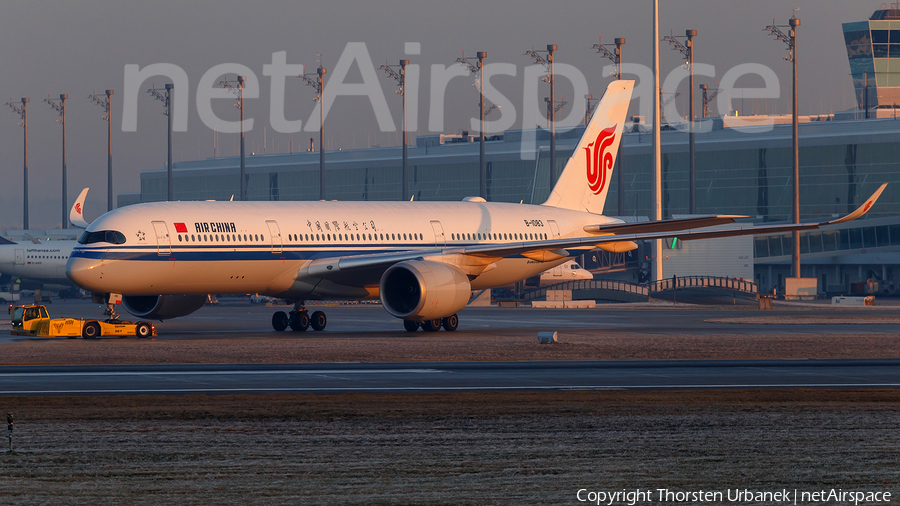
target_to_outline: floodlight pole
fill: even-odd
[[[29,100],[28,98],[21,98],[22,108],[22,119],[24,134],[24,173],[24,192],[23,196],[24,204],[24,217],[23,222],[25,230],[29,229],[28,204],[28,154],[27,131],[27,104]]]
[[[550,81],[551,95],[550,93],[551,115],[550,121],[551,131],[550,148],[551,154],[550,159],[552,184],[556,183],[558,179],[556,164],[556,151],[555,128],[556,123],[555,118],[556,113],[555,102],[555,81],[554,58],[554,53],[557,48],[556,44],[547,45],[548,56],[548,60],[550,64]]]
[[[106,120],[108,124],[108,209],[106,210],[111,211],[113,208],[113,187],[112,164],[111,133],[112,128],[111,115],[111,97],[115,91],[111,89],[106,90],[106,109],[107,111]]]
[[[402,173],[401,200],[406,200],[408,195],[408,162],[407,127],[407,112],[405,87],[406,67],[409,63],[409,60],[400,60],[399,65],[400,73],[396,72],[392,66],[387,64],[381,66],[379,69],[385,71],[388,75],[396,80],[398,84],[398,89],[394,91],[402,97],[403,118],[402,137],[403,141],[402,148]]]
[[[164,85],[165,94],[160,93],[159,89],[153,88],[148,89],[147,92],[151,94],[156,99],[164,102],[165,106],[163,114],[168,117],[167,120],[168,129],[167,136],[167,201],[173,201],[173,176],[172,143],[172,115],[170,109],[174,91],[174,84],[170,83]]]
[[[556,156],[555,145],[555,85],[554,62],[554,53],[557,48],[555,44],[547,45],[547,59],[539,54],[545,51],[531,50],[524,54],[531,56],[537,63],[543,65],[549,73],[540,80],[550,84],[551,89],[551,93],[548,100],[549,106],[549,120],[551,129],[550,150],[550,167],[551,187],[556,181],[556,173],[555,160]]]
[[[455,61],[467,67],[472,74],[476,76],[476,81],[472,86],[478,89],[480,94],[480,100],[479,104],[480,112],[480,146],[479,150],[480,154],[479,163],[479,196],[486,199],[487,198],[486,183],[486,169],[485,138],[484,117],[490,113],[485,111],[484,90],[484,78],[483,74],[484,60],[487,56],[487,52],[476,52],[478,60],[476,65],[471,62],[463,55]],[[490,110],[492,110],[497,106],[492,106]]]
[[[325,200],[325,155],[324,132],[324,74],[328,71],[320,65],[317,70],[318,80],[318,87],[320,99],[320,200]]]
[[[694,110],[695,106],[694,99],[694,77],[693,64],[694,60],[693,47],[693,37],[697,35],[697,30],[686,30],[687,43],[686,45],[689,51],[690,82],[689,86],[690,90],[689,95],[689,119],[690,123],[689,130],[689,149],[690,153],[689,178],[689,214],[696,214],[696,175],[695,152],[695,117]]]
[[[800,24],[800,19],[793,17],[788,21],[791,28],[790,33],[792,48],[791,58],[792,64],[793,96],[792,128],[793,138],[793,220],[795,224],[800,224],[799,195],[799,146],[798,123],[798,70],[796,53],[797,49],[797,29]],[[793,277],[801,278],[800,265],[800,250],[799,231],[795,230],[792,234],[793,243],[792,270]]]
[[[624,200],[624,161],[622,152],[624,145],[624,128],[623,135],[618,147],[616,162],[618,164],[617,175],[617,213],[620,217],[625,215]],[[595,44],[592,48],[612,61],[616,67],[616,72],[615,76],[617,80],[622,80],[622,47],[627,39],[624,38],[614,38],[615,51],[611,52],[601,43]]]
[[[239,92],[240,125],[241,127],[240,150],[240,201],[247,201],[246,175],[245,154],[245,139],[243,97],[244,81],[245,83],[246,77],[244,76],[237,76]]]
[[[403,114],[402,137],[402,183],[401,187],[402,195],[402,200],[406,200],[408,193],[408,159],[407,114],[407,100],[405,90],[406,67],[409,63],[409,60],[400,60],[400,73],[402,81],[402,104]]]
[[[245,142],[243,96],[244,85],[247,79],[247,76],[237,76],[236,82],[238,87],[231,86],[234,81],[221,80],[219,85],[224,87],[233,93],[237,98],[237,102],[232,105],[240,110],[240,128],[241,132],[240,143],[240,201],[245,201],[247,192],[246,183],[245,150]],[[171,124],[172,118],[169,114],[170,136],[171,134]],[[169,160],[169,164],[171,168],[171,148],[170,146]],[[167,96],[172,89],[167,87]]]
[[[66,94],[60,94],[58,103],[53,99],[44,99],[44,102],[48,103],[53,109],[59,111],[60,117],[56,121],[62,125],[62,218],[61,224],[63,229],[68,229],[67,204],[67,154],[65,112],[65,101],[69,96]]]
[[[483,62],[487,55],[487,52],[477,52],[480,86],[479,84],[480,96],[480,166],[479,191],[482,198],[487,198],[486,185],[486,164],[485,143],[484,120],[485,116],[484,85],[484,81]]]
[[[67,142],[65,102],[69,95],[66,94],[60,94],[61,121],[62,127],[62,211],[61,225],[63,229],[68,229],[67,188]]]
[[[770,34],[775,36],[777,40],[785,42],[789,50],[789,55],[783,58],[792,62],[792,115],[793,153],[793,203],[792,216],[794,224],[799,224],[799,147],[798,124],[798,76],[796,50],[797,29],[801,22],[794,14],[789,20],[789,34],[785,34],[774,24],[766,27]],[[799,231],[795,229],[792,233],[792,277],[800,279],[800,256]]]
[[[23,219],[23,230],[29,230],[28,199],[28,154],[27,131],[27,104],[30,98],[21,98],[21,108],[12,102],[8,102],[5,104],[20,116],[20,120],[19,125],[23,127],[24,134],[23,141]]]
[[[167,197],[168,201],[173,201],[173,168],[172,145],[173,116],[170,109],[174,92],[174,83],[169,83],[165,84],[166,94],[166,105],[167,127],[168,132],[167,139],[167,177],[168,181],[167,188]]]
[[[659,12],[658,5],[660,0],[653,0],[653,67],[654,85],[653,98],[654,102],[653,113],[653,158],[654,180],[654,218],[657,222],[662,220],[662,195],[661,172],[661,138],[660,131],[661,127],[659,69]],[[664,279],[662,256],[662,239],[655,239],[652,266],[652,281],[657,282]]]
[[[319,54],[319,60],[320,64],[316,71],[317,79],[315,81],[308,75],[304,73],[299,76],[308,85],[312,87],[316,90],[317,94],[313,101],[319,104],[320,108],[320,200],[325,200],[325,156],[324,133],[324,76],[328,70],[321,65],[321,54]]]
[[[693,37],[697,35],[697,30],[686,30],[686,43],[682,44],[675,36],[667,36],[663,38],[673,46],[673,49],[680,51],[686,58],[686,64],[690,70],[689,91],[689,125],[688,129],[689,137],[689,214],[696,214],[696,203],[695,198],[696,190],[695,145],[695,134],[694,95],[693,48]]]

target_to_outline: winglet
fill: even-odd
[[[828,222],[827,224],[838,224],[856,219],[862,216],[868,212],[880,196],[886,187],[888,183],[883,183],[862,205],[853,212],[839,219]]]
[[[90,187],[85,187],[81,192],[70,210],[69,219],[70,223],[75,227],[80,228],[87,228],[90,224],[83,218],[84,202]]]

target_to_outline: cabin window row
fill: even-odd
[[[293,242],[342,241],[393,241],[424,240],[423,234],[419,233],[412,234],[382,233],[368,233],[358,234],[348,233],[346,234],[288,234],[288,240]],[[189,234],[178,234],[178,241],[187,243],[196,242],[262,242],[266,240],[265,236],[257,234],[220,234]]]
[[[547,240],[547,234],[543,233],[458,233],[453,233],[451,236],[451,240],[457,241],[488,240]]]

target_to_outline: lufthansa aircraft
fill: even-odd
[[[71,288],[71,283],[66,275],[66,264],[71,253],[77,242],[72,240],[41,241],[37,238],[31,238],[31,243],[23,243],[7,242],[0,245],[0,270],[4,285],[10,279],[18,278],[28,281],[37,281],[41,288],[59,290]],[[84,202],[89,188],[84,188],[70,210],[69,220],[72,225],[78,228],[87,228],[88,224],[84,219],[83,214]]]
[[[597,248],[621,253],[638,247],[633,241],[676,236],[682,240],[808,229],[854,219],[866,213],[885,187],[881,187],[855,213],[830,222],[753,227],[748,225],[706,232],[697,228],[734,222],[735,216],[715,216],[630,224],[601,215],[633,87],[633,81],[612,82],[546,202],[540,205],[489,202],[474,196],[459,202],[163,202],[122,207],[97,218],[85,231],[66,265],[69,278],[83,288],[121,302],[128,311],[139,317],[165,319],[186,315],[202,307],[209,293],[257,293],[286,299],[295,305],[289,313],[275,312],[271,323],[276,330],[324,329],[327,317],[319,310],[310,315],[304,307],[305,300],[336,299],[380,299],[386,311],[403,320],[406,330],[455,330],[459,321],[456,313],[466,306],[473,290],[503,286],[537,274],[569,260],[579,250]]]

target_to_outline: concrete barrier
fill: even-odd
[[[860,306],[875,306],[875,296],[858,297],[854,297],[836,296],[832,298],[832,304],[835,305]]]

